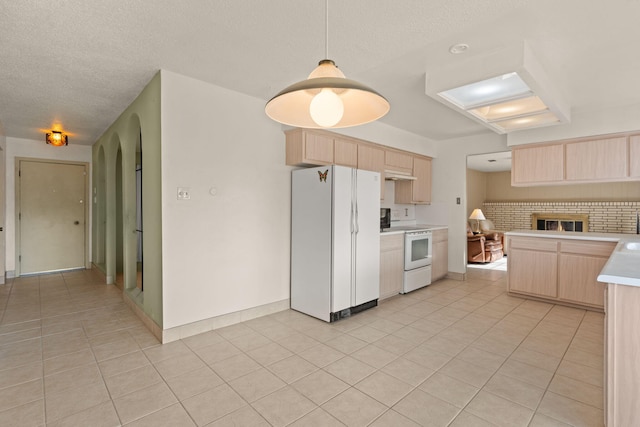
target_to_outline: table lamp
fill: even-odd
[[[480,233],[479,221],[481,220],[485,220],[486,219],[481,209],[474,209],[469,218],[469,219],[474,220],[476,220],[476,226],[477,224],[476,231],[473,233],[477,234]]]

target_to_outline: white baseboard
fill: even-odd
[[[215,317],[163,330],[162,333],[162,344],[167,343],[191,336],[228,326],[245,321],[282,311],[290,308],[290,300],[287,299],[279,301]]]

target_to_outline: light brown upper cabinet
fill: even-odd
[[[515,147],[512,151],[512,173],[511,177],[513,186],[521,186],[562,181],[564,177],[564,146],[555,144],[557,145],[546,145],[530,147]]]
[[[620,137],[583,141],[571,142],[566,142],[566,179],[569,181],[580,181],[603,180],[622,179],[627,177],[627,139],[624,135]]]
[[[385,169],[395,171],[411,174],[413,167],[413,161],[414,157],[410,154],[397,151],[393,150],[385,150]]]
[[[640,179],[640,135],[631,135],[629,142],[629,176],[632,178]]]
[[[315,132],[302,129],[293,129],[286,132],[286,164],[293,166],[321,166],[334,164],[356,168],[358,164],[358,142],[353,140],[339,138],[332,134],[321,132]]]
[[[412,175],[418,179],[411,181],[396,181],[395,186],[395,203],[402,204],[429,204],[431,201],[431,158],[416,156],[413,159]]]
[[[406,204],[428,204],[431,200],[431,158],[400,150],[387,147],[367,141],[322,130],[297,128],[285,131],[286,139],[286,164],[292,166],[322,166],[334,164],[378,172],[381,176],[381,199],[384,199],[384,188],[385,170],[411,175],[418,178],[414,181],[396,181],[395,202]]]
[[[334,164],[341,165],[356,168],[358,167],[358,143],[353,141],[340,139],[336,138],[334,141]]]
[[[611,134],[598,137],[572,139],[537,145],[528,145],[520,146],[512,148],[512,186],[555,185],[574,183],[585,183],[640,180],[640,134]]]
[[[384,181],[385,153],[383,149],[372,146],[362,144],[358,146],[357,158],[358,156],[357,168],[360,169],[378,172],[381,174],[381,193],[380,198],[384,200],[384,188],[385,190]]]
[[[294,129],[286,132],[286,164],[296,166],[319,166],[333,164],[334,160],[334,138],[326,135],[307,132],[301,129]]]

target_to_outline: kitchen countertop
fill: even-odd
[[[635,235],[626,234],[608,233],[580,232],[572,232],[536,230],[515,230],[504,233],[510,235],[526,237],[559,238],[565,239],[599,241],[604,241],[617,242],[622,238]],[[640,235],[638,239],[640,240]]]
[[[403,234],[408,231],[421,230],[429,230],[444,229],[448,229],[448,226],[442,225],[418,224],[414,226],[406,226],[394,227],[388,228],[380,232],[381,235]]]
[[[598,276],[596,280],[606,283],[612,283],[640,287],[640,250],[629,250],[625,247],[630,243],[636,243],[640,244],[640,235],[630,234],[606,233],[598,233],[586,232],[580,233],[534,230],[518,230],[505,233],[508,235],[525,237],[548,238],[559,238],[563,239],[619,242]]]

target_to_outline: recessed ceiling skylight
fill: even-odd
[[[470,113],[483,120],[489,122],[511,118],[518,116],[528,115],[549,110],[539,97],[535,96],[528,97],[491,105],[484,106],[469,110]]]
[[[560,121],[556,115],[551,112],[546,112],[546,113],[511,119],[492,123],[492,125],[500,127],[505,131],[517,130],[519,129],[537,127],[550,124],[559,123]]]
[[[438,93],[439,95],[460,107],[466,110],[479,106],[492,104],[511,99],[518,98],[532,94],[528,85],[520,78],[516,72],[512,72],[488,79]]]
[[[545,74],[545,67],[539,64],[525,40],[500,49],[450,61],[448,64],[434,67],[426,72],[425,93],[434,99],[479,122],[499,133],[568,122],[570,118],[570,107],[562,101],[562,90]]]

